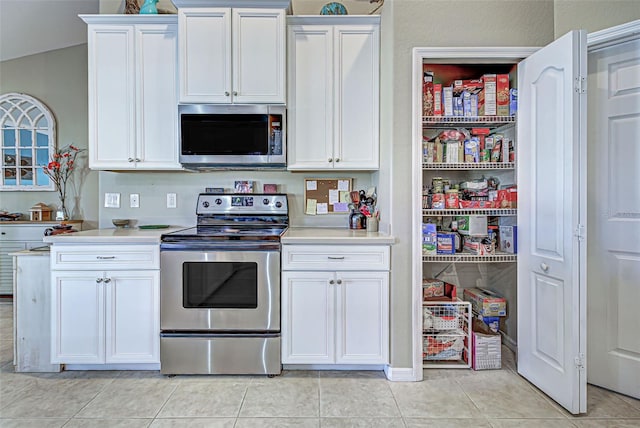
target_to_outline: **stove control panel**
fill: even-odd
[[[288,211],[287,194],[199,194],[196,214],[258,214],[287,215]]]

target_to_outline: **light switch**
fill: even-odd
[[[120,194],[118,193],[105,193],[105,197],[104,206],[106,208],[120,208]]]

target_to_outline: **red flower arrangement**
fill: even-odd
[[[56,149],[52,156],[52,160],[43,168],[43,172],[51,179],[55,186],[58,193],[61,204],[60,209],[63,211],[65,219],[69,218],[68,212],[66,207],[67,183],[74,171],[76,166],[76,158],[82,150],[72,145],[60,149]]]

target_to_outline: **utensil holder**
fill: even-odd
[[[367,217],[366,228],[367,232],[370,233],[378,232],[379,230],[379,220],[375,217],[369,217],[368,219]]]

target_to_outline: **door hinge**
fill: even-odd
[[[579,76],[575,78],[575,80],[574,89],[576,93],[580,93],[583,94],[587,92],[587,81],[585,76]]]
[[[575,365],[578,370],[584,370],[585,368],[585,358],[584,354],[580,353],[574,360]]]
[[[581,241],[585,239],[585,234],[586,236],[585,230],[585,226],[581,224],[578,224],[574,232],[574,236],[576,237]]]

